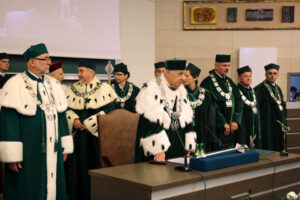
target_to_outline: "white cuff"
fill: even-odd
[[[140,143],[141,146],[143,146],[143,148],[145,156],[156,155],[163,152],[166,152],[170,146],[170,143],[167,135],[164,129],[162,131],[158,133],[145,138],[141,138]]]
[[[98,137],[98,130],[97,115],[99,114],[94,114],[96,115],[93,115],[83,121],[83,122],[85,125],[88,131],[94,135],[96,137]]]
[[[23,161],[23,143],[21,142],[17,142],[7,141],[3,142],[4,141],[0,142],[0,160],[5,163],[10,163],[19,162]]]
[[[64,154],[69,154],[73,153],[74,148],[73,137],[70,135],[66,136],[61,137],[61,142],[63,153]]]
[[[195,150],[196,146],[196,141],[197,137],[196,132],[192,131],[194,132],[189,132],[185,134],[185,148],[187,151],[194,150]]]

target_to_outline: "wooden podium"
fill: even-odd
[[[255,163],[246,164],[223,169],[206,172],[197,171],[185,172],[180,172],[173,169],[179,164],[168,163],[167,165],[153,165],[145,163],[132,164],[88,171],[91,178],[91,199],[94,200],[128,200],[133,200],[168,199],[172,200],[197,199],[205,199],[204,181],[202,176],[205,178],[207,199],[260,199],[264,200],[269,199],[273,199],[284,192],[288,192],[292,190],[296,192],[300,192],[300,155],[290,153],[288,157],[280,157],[279,153],[275,152],[271,154],[260,155],[260,161]]]

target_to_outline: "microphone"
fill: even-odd
[[[187,163],[187,153],[185,149],[185,145],[184,145],[182,140],[177,130],[176,131],[176,132],[182,146],[183,146],[184,152],[184,164],[183,166],[179,166],[175,167],[175,171],[176,170],[183,172],[187,172],[191,171],[190,165]]]
[[[283,124],[281,121],[277,120],[277,122],[281,127],[283,134],[283,150],[280,152],[280,156],[288,156],[287,146],[286,133],[288,133],[290,131],[290,127]]]
[[[177,130],[177,129],[175,130],[182,146],[183,146],[184,152],[184,165],[182,166],[178,166],[174,168],[177,170],[183,172],[187,172],[191,171],[190,165],[187,162],[187,155],[186,155],[187,153],[185,149],[185,145],[184,145],[182,140]],[[176,96],[174,105],[173,110],[173,112],[176,112],[176,106],[177,96]],[[171,120],[173,120],[172,118]],[[177,118],[176,120],[178,120]]]

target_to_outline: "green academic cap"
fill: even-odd
[[[194,75],[198,77],[200,75],[201,69],[198,68],[198,67],[191,63],[189,63],[186,69],[186,70],[190,70],[192,76],[193,75]]]
[[[165,62],[158,62],[153,65],[155,65],[155,69],[160,68],[165,68],[165,64],[166,66]]]
[[[216,63],[229,62],[231,61],[231,56],[229,55],[225,55],[217,54],[215,58],[215,61]]]
[[[186,68],[186,60],[178,60],[174,59],[172,60],[167,60],[166,63],[166,68],[169,70],[185,70]]]
[[[269,64],[265,66],[264,65],[265,71],[268,71],[270,69],[275,69],[279,71],[280,66],[276,64],[272,63]]]
[[[48,53],[48,51],[44,43],[40,43],[40,44],[30,46],[23,54],[24,58],[25,58],[26,62],[31,58],[35,58],[40,55],[47,53]]]
[[[238,69],[237,70],[239,76],[244,73],[247,72],[252,72],[251,68],[247,65],[247,66],[242,67]]]

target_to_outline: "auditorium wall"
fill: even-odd
[[[132,73],[129,81],[134,83],[140,87],[148,80],[152,79],[154,76],[155,47],[155,0],[119,0],[120,16],[121,54],[122,59],[117,62],[125,62],[128,66],[128,70]]]
[[[235,81],[237,81],[237,75],[236,70],[239,66],[239,48],[243,47],[256,48],[274,47],[278,49],[278,58],[277,63],[281,66],[280,71],[280,76],[277,83],[281,86],[286,101],[287,93],[287,72],[300,72],[300,30],[252,30],[246,31],[237,30],[233,31],[229,30],[225,31],[183,31],[183,0],[156,0],[155,9],[155,61],[158,61],[175,58],[180,59],[186,59],[200,67],[202,70],[200,77],[200,81],[207,76],[209,71],[213,68],[214,62],[215,54],[232,54],[232,67],[229,76]]]

